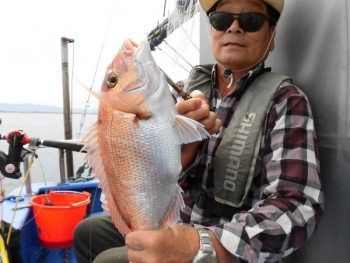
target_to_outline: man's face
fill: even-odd
[[[239,70],[251,67],[259,61],[263,56],[265,57],[259,63],[263,62],[267,57],[269,52],[274,49],[274,45],[273,40],[268,50],[267,54],[264,56],[266,49],[273,33],[274,27],[270,27],[268,21],[265,22],[262,28],[255,32],[246,32],[242,29],[240,27],[236,16],[234,21],[230,27],[225,31],[217,31],[216,29],[212,28],[211,40],[210,45],[214,56],[218,62],[226,68],[232,70]],[[265,4],[262,0],[221,0],[218,5],[216,11],[221,11],[233,13],[256,12],[267,14],[267,8]]]

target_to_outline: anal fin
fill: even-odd
[[[177,186],[176,197],[175,201],[173,206],[166,215],[160,227],[160,229],[166,228],[176,223],[180,218],[180,209],[184,207],[185,205],[183,200],[182,193],[183,192],[180,186]]]

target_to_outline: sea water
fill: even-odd
[[[7,134],[15,130],[22,129],[29,137],[47,140],[65,140],[64,123],[64,118],[63,114],[55,113],[14,113],[0,112],[0,118],[2,122],[0,125],[0,134]],[[34,161],[30,174],[32,183],[60,182],[59,153],[59,149],[46,147],[37,149],[36,154],[39,156]],[[87,133],[88,129],[97,119],[97,114],[86,114],[84,124],[80,130],[83,114],[72,114],[72,135],[73,139],[78,139],[78,133],[81,129],[80,139]],[[8,195],[13,189],[21,186],[25,175],[23,172],[23,164],[21,164],[22,177],[18,179],[7,178],[0,175],[2,188],[6,190],[5,195]],[[84,165],[84,153],[73,152],[74,172],[75,174],[80,166]],[[0,140],[0,150],[7,154],[8,150],[8,143],[4,140]],[[81,176],[85,177],[89,174],[87,169]],[[68,177],[76,175],[67,175]]]

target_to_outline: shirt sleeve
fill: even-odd
[[[183,170],[179,175],[179,179],[178,182],[180,185],[186,180],[188,175],[193,168],[198,164],[201,158],[201,157],[200,153],[197,153],[197,154],[190,164],[188,165],[187,169]],[[181,96],[172,88],[170,88],[171,93],[173,100],[175,104],[178,102],[183,100]],[[185,80],[181,81],[176,82],[177,85],[182,89],[183,89],[185,84]]]
[[[254,263],[259,262],[277,262],[283,257],[288,255],[301,246],[310,238],[317,228],[320,222],[324,206],[320,180],[318,148],[311,108],[308,100],[304,93],[288,83],[288,87],[283,87],[276,93],[266,119],[266,128],[261,150],[262,156],[262,169],[260,174],[255,177],[253,184],[259,185],[259,190],[252,208],[248,211],[236,214],[230,222],[210,227],[225,248],[239,258],[240,262]]]

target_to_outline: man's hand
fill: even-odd
[[[126,236],[126,245],[129,249],[128,256],[128,260],[133,263],[187,263],[192,262],[200,247],[199,240],[199,234],[195,228],[176,224],[164,230],[144,231],[136,231],[131,233]],[[212,240],[218,259],[220,263],[238,263],[237,258],[228,252],[221,244],[212,232],[210,232]]]
[[[176,105],[177,112],[182,115],[195,120],[199,122],[205,126],[205,128],[210,134],[214,134],[218,133],[222,124],[221,120],[217,118],[216,113],[210,111],[209,105],[203,93],[199,91],[194,91],[191,93],[192,99],[178,102]],[[185,170],[190,165],[196,154],[199,146],[201,142],[195,142],[188,144],[184,145],[181,151],[182,153],[181,157],[182,159],[182,169]]]
[[[191,262],[198,251],[199,247],[199,235],[196,229],[188,226],[178,225],[174,225],[165,230],[145,231],[136,231],[131,233],[126,236],[126,246],[130,249],[128,253],[128,260],[133,263],[170,263],[179,262],[183,263],[187,262]]]
[[[192,99],[184,101],[181,101],[176,104],[176,107],[178,114],[182,115],[195,120],[199,122],[204,125],[206,130],[211,134],[215,134],[218,133],[222,123],[220,119],[217,119],[216,113],[210,111],[210,108],[204,94],[199,91],[194,91],[190,94],[192,97]]]

